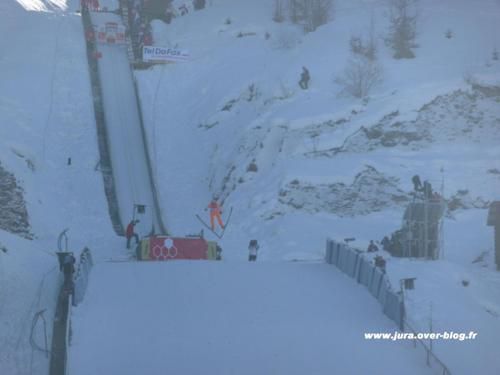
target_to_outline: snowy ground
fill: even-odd
[[[32,350],[29,341],[31,323],[35,312],[47,308],[45,315],[50,343],[55,298],[60,277],[54,253],[57,249],[57,237],[63,229],[69,228],[69,249],[77,254],[85,246],[89,246],[97,257],[104,256],[109,257],[115,247],[117,253],[123,252],[123,240],[115,238],[109,218],[101,174],[95,168],[99,159],[83,33],[79,15],[75,14],[79,1],[4,0],[0,2],[1,31],[0,48],[5,52],[0,59],[0,124],[0,160],[5,168],[14,173],[24,190],[32,233],[35,237],[34,241],[23,240],[0,230],[0,244],[8,249],[7,253],[0,252],[0,373],[12,375],[37,374],[42,375],[48,371],[48,362],[43,353]],[[35,330],[36,344],[43,346],[43,326],[39,324]]]
[[[127,311],[131,289],[144,307],[158,296],[141,283],[174,283],[184,293],[164,296],[170,305],[189,306],[199,303],[199,309],[174,309],[161,305],[157,308],[176,317],[189,311],[205,325],[195,333],[211,335],[220,343],[214,348],[197,341],[195,348],[205,361],[235,349],[243,362],[253,355],[271,367],[268,353],[284,359],[283,339],[295,339],[299,334],[322,346],[312,351],[301,342],[290,343],[289,352],[304,354],[328,371],[344,365],[353,355],[343,353],[339,363],[332,362],[328,345],[338,344],[321,323],[330,328],[336,322],[326,312],[341,313],[357,323],[357,329],[394,330],[394,326],[382,316],[369,295],[334,270],[321,265],[278,264],[284,260],[319,260],[323,257],[325,238],[357,237],[355,244],[364,249],[369,238],[379,239],[399,226],[402,212],[397,204],[378,210],[354,200],[352,215],[339,215],[318,204],[306,212],[289,205],[280,195],[295,180],[318,191],[321,197],[335,201],[338,196],[322,194],[329,183],[355,187],[355,177],[369,165],[395,183],[392,191],[410,191],[410,177],[416,172],[439,188],[443,177],[446,198],[467,189],[470,208],[479,200],[498,199],[498,142],[500,118],[498,98],[469,97],[477,94],[463,81],[466,75],[487,84],[499,84],[500,63],[490,58],[499,33],[499,1],[421,1],[417,59],[393,61],[381,38],[387,31],[387,12],[378,1],[338,1],[334,21],[307,35],[289,24],[273,24],[271,2],[266,0],[246,1],[212,0],[206,9],[174,20],[170,26],[154,23],[156,43],[189,50],[192,60],[183,64],[162,66],[137,73],[154,167],[164,218],[175,236],[199,231],[200,226],[193,216],[206,206],[213,193],[219,193],[235,210],[222,244],[226,263],[132,264],[97,266],[88,299],[74,319],[84,330],[73,338],[76,347],[99,337],[93,323],[115,320],[119,326],[107,325],[123,334],[123,323],[136,322],[138,303]],[[5,0],[0,2],[2,55],[0,59],[0,161],[6,169],[14,173],[24,190],[34,241],[27,241],[0,231],[0,243],[8,249],[0,254],[0,354],[0,374],[44,374],[48,366],[43,354],[30,349],[29,330],[33,313],[46,307],[49,322],[59,276],[54,255],[58,233],[70,227],[70,249],[76,252],[89,245],[97,261],[123,255],[123,239],[115,237],[109,220],[101,175],[96,167],[99,161],[83,34],[77,0]],[[477,342],[435,343],[436,352],[455,374],[500,373],[497,346],[500,329],[500,280],[492,265],[492,230],[485,226],[486,212],[483,208],[455,212],[445,221],[444,259],[434,263],[389,259],[388,271],[396,286],[400,277],[417,276],[417,289],[407,295],[410,321],[419,329],[427,330],[431,302],[434,330],[479,331]],[[367,33],[372,5],[379,39],[379,58],[384,70],[384,80],[365,103],[337,95],[341,88],[332,81],[346,66],[350,33]],[[426,130],[432,137],[413,144],[369,148],[362,138],[352,137],[349,149],[332,156],[327,151],[339,146],[362,127],[374,129],[388,130],[398,126],[404,131]],[[342,331],[373,360],[353,363],[363,367],[385,354],[396,353],[419,374],[424,362],[402,344],[356,342],[359,336]],[[245,316],[262,296],[279,302],[280,309],[256,310],[260,323],[267,328],[280,319],[278,340],[257,341],[257,333],[267,338],[265,330],[246,331]],[[129,335],[143,335],[143,341],[154,342],[153,327],[187,334],[168,320],[137,327]],[[227,320],[229,328],[261,345],[246,352],[219,329]],[[253,269],[239,262],[247,257],[246,244],[254,237],[262,244],[258,262]],[[109,301],[100,287],[120,291],[116,303],[99,312],[92,301]],[[305,92],[296,87],[302,64],[312,72],[311,89]],[[341,285],[336,295],[353,295],[340,310],[336,300],[324,298]],[[130,119],[129,106],[117,102],[111,115]],[[296,311],[312,317],[308,326],[282,333],[302,318]],[[275,361],[280,366],[294,366],[291,372],[305,368],[306,363]],[[228,317],[212,299],[225,303],[235,312]],[[198,363],[176,362],[167,365],[154,356],[155,365],[194,366]],[[125,197],[135,183],[130,181],[119,186]],[[361,199],[372,198],[377,189],[363,189]],[[216,364],[229,373],[234,361]],[[90,353],[78,351],[74,361],[83,361]],[[238,294],[238,285],[244,290],[243,298],[224,299]],[[166,340],[169,350],[186,350]],[[307,190],[297,196],[310,204]],[[258,166],[257,173],[246,170],[252,162]],[[202,308],[209,309],[210,315],[193,314]],[[451,40],[443,36],[449,27],[454,32]],[[183,278],[160,272],[166,267]],[[200,285],[214,284],[219,288],[201,289]],[[225,295],[216,294],[225,287],[231,288]],[[123,342],[123,354],[132,349]],[[130,159],[123,148],[121,160]],[[102,319],[103,311],[114,319]],[[37,344],[42,337],[36,329]]]
[[[431,374],[410,343],[374,342],[364,340],[363,333],[384,330],[393,332],[394,324],[383,315],[377,302],[369,297],[368,292],[328,265],[316,264],[217,262],[177,262],[165,263],[105,263],[95,267],[85,300],[73,313],[73,340],[70,356],[70,371],[72,375],[101,374],[137,374],[146,371],[151,375],[170,373],[187,375],[204,373],[219,374],[322,374],[334,373],[351,374],[369,373],[391,374]],[[390,356],[391,360],[379,360]]]
[[[272,2],[215,0],[206,9],[175,19],[170,25],[154,22],[155,44],[189,50],[191,61],[136,72],[163,209],[168,213],[169,227],[175,235],[198,232],[200,227],[193,215],[200,214],[213,194],[220,194],[226,207],[234,206],[233,217],[221,243],[226,260],[245,260],[248,241],[256,237],[262,245],[259,259],[269,261],[322,258],[325,238],[356,237],[355,245],[365,250],[369,239],[379,239],[401,226],[402,205],[382,196],[376,185],[356,184],[356,176],[372,167],[390,184],[380,186],[387,195],[411,191],[410,178],[417,173],[447,197],[462,196],[465,206],[485,208],[487,200],[498,199],[500,116],[499,97],[484,97],[464,81],[469,76],[484,84],[500,84],[500,63],[491,58],[500,30],[500,4],[496,1],[419,1],[418,43],[413,60],[394,60],[383,40],[388,28],[388,12],[382,3],[370,1],[336,1],[335,20],[307,35],[288,23],[272,23]],[[446,328],[446,316],[455,315],[454,328],[500,331],[498,312],[500,281],[492,266],[493,232],[486,225],[486,209],[453,212],[445,221],[444,259],[427,267],[428,262],[407,262],[389,258],[388,269],[394,271],[395,286],[401,277],[419,277],[408,314],[416,326],[426,331],[428,316],[420,312],[434,302],[436,326]],[[364,102],[338,95],[342,88],[333,81],[343,71],[349,57],[348,41],[352,34],[367,35],[373,8],[379,60],[384,72],[383,81]],[[495,374],[500,366],[493,334],[486,333],[473,346],[481,355],[465,355],[470,347],[457,343],[444,348],[441,341],[435,346],[453,372],[466,374],[474,370]],[[311,88],[304,92],[296,85],[303,64],[311,71]],[[376,140],[363,137],[362,126],[370,132],[381,131],[384,136]],[[335,194],[329,193],[329,186],[342,187],[346,188]],[[467,290],[458,279],[463,277],[471,280]],[[289,192],[296,182],[306,190]],[[484,252],[484,263],[471,263]],[[444,33],[450,28],[454,36],[449,40]],[[256,173],[248,170],[253,162],[258,167]],[[415,134],[418,141],[405,142]],[[340,147],[338,154],[328,151]]]

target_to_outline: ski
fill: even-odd
[[[220,239],[222,238],[219,235],[219,234],[212,230],[210,226],[197,214],[195,216],[207,229]]]
[[[221,233],[219,238],[221,239],[224,235],[226,229],[228,225],[232,214],[233,208],[234,207],[231,207],[227,218],[225,222],[224,223],[224,228]]]

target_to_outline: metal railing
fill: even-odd
[[[440,374],[445,375],[451,375],[451,373],[447,366],[442,362],[425,342],[421,339],[417,339],[417,332],[408,322],[406,318],[404,321],[404,328],[405,332],[409,332],[413,333],[413,337],[416,338],[412,340],[415,348],[419,347],[424,350],[426,358],[426,363],[428,367],[438,370]]]

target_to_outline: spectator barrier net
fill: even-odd
[[[402,293],[393,289],[384,270],[376,266],[367,259],[360,250],[350,248],[345,244],[328,239],[326,245],[326,250],[325,259],[326,263],[334,265],[344,273],[366,287],[372,296],[377,299],[381,306],[384,314],[390,319],[395,322],[401,331],[408,331],[413,332],[416,336],[416,332],[410,327],[405,319],[405,309]],[[413,345],[423,351],[426,356],[426,362],[429,367],[439,370],[440,374],[447,375],[451,374],[447,367],[439,359],[422,340],[415,340]]]

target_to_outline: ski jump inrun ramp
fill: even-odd
[[[138,226],[139,233],[145,234],[150,233],[153,225],[157,233],[164,229],[161,214],[155,201],[153,181],[148,164],[148,157],[141,127],[141,121],[134,84],[134,80],[128,58],[126,45],[111,45],[98,43],[97,48],[100,53],[98,64],[109,144],[112,165],[121,222],[125,227],[132,218],[134,213],[134,205],[146,205],[146,213],[138,217],[141,221]],[[122,25],[120,17],[111,13],[91,13],[92,23],[102,25],[108,22],[115,22]]]

